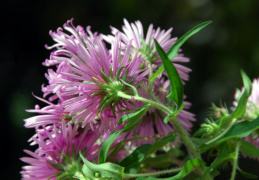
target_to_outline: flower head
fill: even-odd
[[[173,29],[171,28],[166,31],[160,28],[154,29],[152,23],[149,27],[145,36],[144,33],[143,27],[140,21],[135,22],[130,24],[125,18],[124,20],[124,25],[122,28],[122,32],[115,28],[111,26],[111,31],[113,35],[102,35],[102,38],[106,41],[110,43],[114,40],[116,34],[118,33],[121,35],[122,45],[122,49],[128,46],[129,42],[132,41],[131,45],[133,46],[133,51],[138,52],[143,56],[145,60],[157,67],[161,66],[162,62],[155,48],[154,40],[155,38],[166,53],[172,45],[176,42],[177,38],[171,38],[170,34]],[[173,58],[172,60],[182,80],[188,80],[189,78],[188,73],[192,70],[177,63],[182,63],[189,62],[189,58],[184,57],[182,53]]]
[[[90,160],[96,160],[97,154],[97,149],[101,146],[97,144],[99,136],[88,128],[82,129],[78,128],[78,126],[73,126],[70,124],[66,125],[65,121],[62,121],[62,126],[58,128],[55,124],[50,128],[45,127],[42,129],[37,131],[36,135],[32,139],[31,137],[32,144],[36,144],[40,147],[34,152],[26,150],[24,151],[32,157],[24,157],[20,159],[30,165],[23,166],[23,171],[21,171],[22,179],[31,179],[35,180],[50,179],[55,179],[59,176],[70,178],[72,178],[76,171],[81,171],[82,166],[82,162],[79,156],[79,151],[83,152],[85,157]]]
[[[87,33],[80,27],[73,27],[72,20],[64,25],[64,29],[71,33],[71,35],[64,33],[63,29],[59,28],[56,33],[51,31],[50,34],[57,43],[51,47],[47,47],[50,49],[56,48],[56,51],[51,53],[50,59],[46,60],[44,65],[57,65],[57,70],[55,74],[52,69],[47,76],[50,84],[43,88],[45,96],[53,92],[52,100],[55,97],[62,101],[61,104],[65,112],[69,114],[76,123],[82,122],[82,127],[86,126],[86,124],[91,123],[96,119],[100,119],[102,121],[115,120],[118,118],[116,112],[130,107],[133,103],[128,100],[123,99],[116,95],[122,90],[124,93],[131,94],[131,90],[124,82],[134,85],[145,78],[146,71],[140,68],[143,60],[141,56],[138,56],[138,53],[131,54],[130,52],[132,48],[130,40],[128,43],[124,53],[121,53],[121,35],[117,34],[112,42],[111,51],[108,50],[105,45],[97,34],[91,33],[90,28],[87,29]]]

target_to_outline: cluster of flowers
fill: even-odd
[[[29,165],[25,165],[21,171],[22,179],[56,179],[57,177],[72,178],[75,172],[82,168],[82,163],[79,157],[80,151],[87,160],[96,162],[99,150],[102,144],[111,132],[122,129],[124,124],[118,124],[119,118],[123,115],[131,113],[143,105],[143,103],[132,99],[123,98],[120,94],[134,95],[134,89],[138,91],[139,95],[146,98],[154,98],[166,104],[166,96],[168,92],[169,81],[165,72],[158,77],[152,85],[147,81],[162,63],[155,49],[154,40],[155,38],[166,53],[178,38],[171,38],[172,27],[166,31],[159,28],[155,29],[150,25],[145,36],[141,22],[130,23],[125,20],[121,31],[111,26],[111,35],[92,33],[89,26],[85,29],[80,26],[74,26],[71,19],[62,28],[58,28],[56,32],[50,31],[50,35],[56,43],[52,46],[45,46],[52,51],[49,59],[45,60],[43,65],[50,67],[45,75],[49,83],[42,86],[43,98],[34,96],[48,105],[42,108],[37,104],[33,110],[28,110],[28,112],[40,114],[24,120],[26,128],[35,128],[36,134],[30,139],[31,145],[37,145],[37,149],[33,152],[26,150],[25,152],[31,156],[20,159]],[[145,143],[154,142],[153,136],[171,133],[175,130],[172,123],[164,124],[163,120],[166,115],[161,111],[151,108],[144,115],[141,123],[133,131],[120,135],[114,143],[139,137],[140,141],[128,141],[127,146],[132,147]],[[195,119],[193,114],[185,110],[192,105],[184,100],[185,107],[180,112],[177,117],[184,128],[189,132]],[[180,54],[171,60],[176,68],[183,82],[188,81],[190,69],[180,64],[190,60]],[[121,159],[130,152],[125,148],[111,158],[115,161]],[[151,97],[149,91],[157,96]]]

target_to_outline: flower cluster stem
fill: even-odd
[[[184,143],[186,145],[190,152],[193,157],[193,158],[200,159],[201,159],[201,157],[193,143],[189,137],[187,133],[181,125],[176,117],[175,117],[173,118],[172,119],[172,120],[175,126],[178,131],[178,132]]]

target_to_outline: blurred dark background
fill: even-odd
[[[193,69],[190,79],[185,88],[185,93],[193,104],[191,112],[195,113],[199,122],[203,119],[211,102],[217,103],[221,100],[231,107],[235,88],[240,88],[242,85],[240,69],[244,69],[251,79],[259,77],[259,1],[253,0],[230,0],[226,1],[198,0],[162,0],[158,1],[152,0],[118,0],[102,1],[98,0],[50,1],[15,0],[2,2],[0,6],[1,32],[0,42],[1,46],[0,72],[1,84],[0,92],[1,98],[1,146],[0,150],[1,178],[15,180],[20,178],[19,172],[24,164],[18,159],[25,155],[22,149],[31,149],[27,141],[33,134],[33,130],[24,128],[22,120],[32,115],[23,110],[33,108],[35,104],[40,103],[33,98],[32,93],[41,96],[41,85],[47,82],[44,75],[47,69],[40,64],[48,57],[50,52],[44,48],[45,43],[52,46],[53,42],[48,32],[62,26],[69,19],[74,18],[74,24],[83,26],[92,25],[92,30],[106,34],[110,33],[109,24],[121,29],[124,17],[131,22],[139,19],[143,24],[146,31],[149,24],[153,23],[155,27],[159,26],[164,29],[174,27],[172,37],[179,37],[196,25],[210,19],[214,22],[185,43],[183,47],[183,53],[192,60],[187,66]],[[255,161],[251,160],[245,162],[241,159],[239,163],[243,170],[259,175],[258,169],[259,165]],[[218,179],[229,179],[230,175],[226,170]],[[246,179],[239,175],[237,179]]]

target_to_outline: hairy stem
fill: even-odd
[[[234,180],[236,175],[236,171],[238,166],[238,158],[240,146],[241,145],[240,141],[237,141],[236,146],[236,151],[235,149],[236,155],[236,156],[233,160],[233,167],[232,171],[231,178],[230,180]]]
[[[185,145],[186,145],[190,152],[193,157],[193,158],[200,159],[201,159],[201,157],[193,143],[189,137],[187,133],[180,123],[179,123],[178,119],[174,117],[173,119],[172,117],[172,120],[182,139]]]

